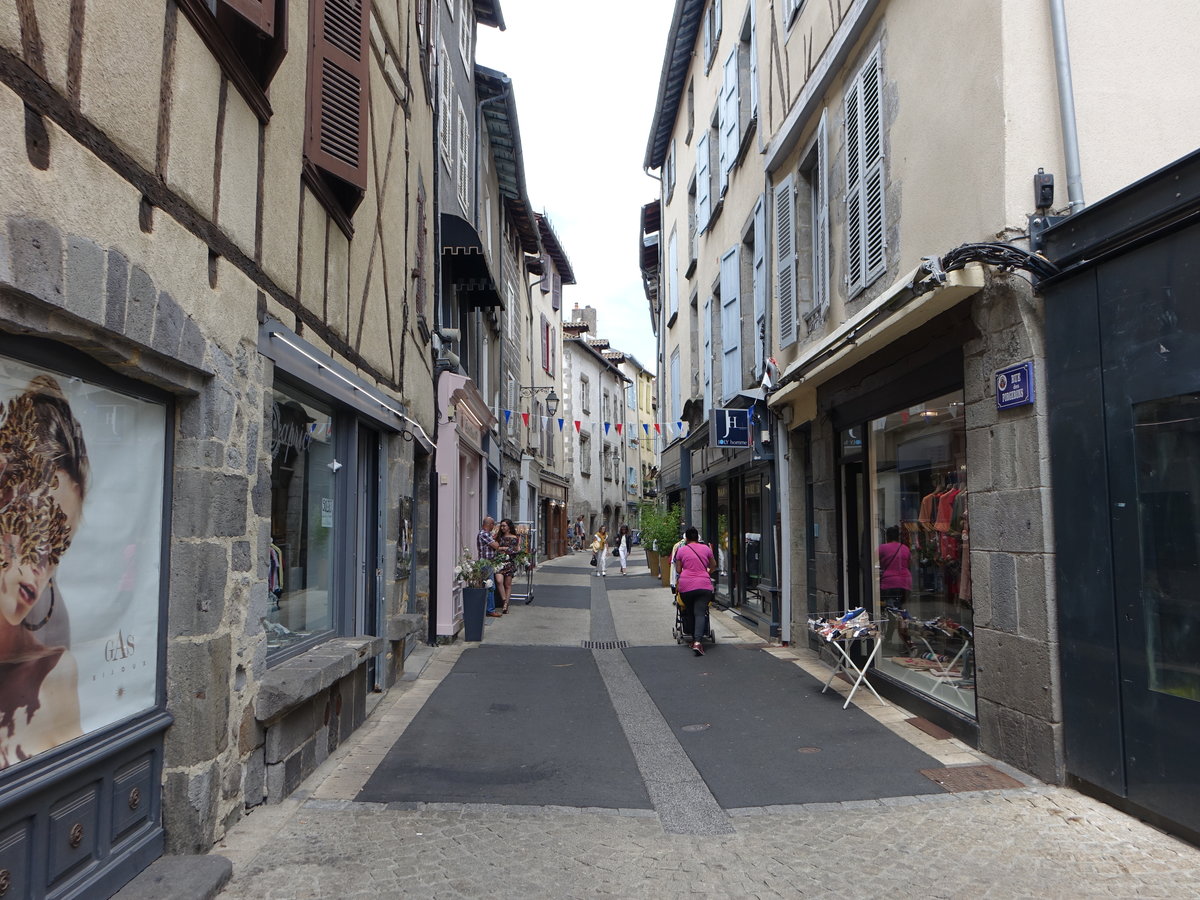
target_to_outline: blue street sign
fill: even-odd
[[[750,427],[750,409],[735,409],[713,408],[710,423],[710,439],[713,447],[734,447],[747,448],[751,446]]]
[[[995,388],[996,406],[999,411],[1034,403],[1034,386],[1033,361],[1028,361],[997,371],[995,375]]]

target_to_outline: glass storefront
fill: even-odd
[[[334,421],[332,408],[288,386],[276,384],[271,413],[271,543],[267,585],[272,599],[263,624],[268,635],[269,652],[275,654],[330,633],[334,629],[332,589],[336,540]]]
[[[871,593],[877,617],[885,623],[878,667],[881,673],[962,712],[975,715],[975,683],[972,604],[968,549],[969,539],[965,409],[961,390],[872,420],[868,427],[869,516],[871,548],[863,548],[862,557],[874,567]]]

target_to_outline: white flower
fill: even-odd
[[[455,566],[454,572],[456,576],[461,576],[463,571],[462,565]]]
[[[484,584],[484,587],[489,589],[494,587],[494,581],[491,579],[487,579]]]

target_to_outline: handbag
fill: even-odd
[[[613,548],[612,552],[612,556],[615,557],[619,558],[619,548]]]
[[[591,566],[597,566],[598,564],[597,555],[594,551],[590,561]]]

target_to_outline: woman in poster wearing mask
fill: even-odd
[[[66,647],[45,645],[38,634],[54,616],[53,604],[41,620],[31,621],[30,612],[46,590],[80,523],[90,467],[81,428],[56,381],[48,376],[38,376],[23,393],[6,403],[0,423],[0,770],[73,739],[82,734],[75,659]]]

